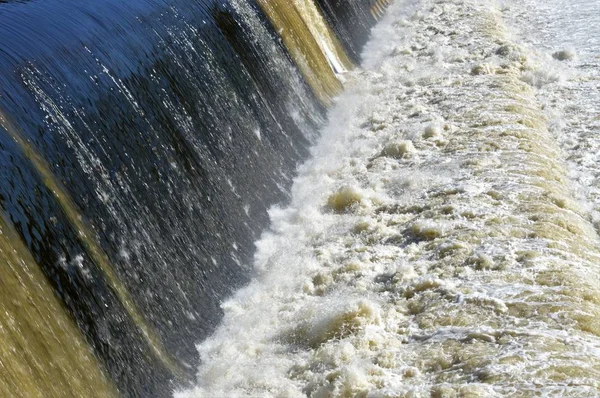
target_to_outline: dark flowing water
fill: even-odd
[[[126,396],[164,396],[195,372],[198,360],[195,344],[214,329],[221,316],[220,301],[247,282],[254,243],[269,220],[268,207],[288,200],[288,190],[298,162],[305,159],[324,116],[323,96],[305,83],[306,69],[297,68],[293,55],[273,29],[269,17],[250,1],[90,1],[0,1],[0,208],[6,221],[4,236],[14,230],[12,248],[24,243],[32,258],[19,261],[35,263],[101,362],[101,368]],[[373,20],[367,4],[350,1],[340,2],[319,1],[317,5],[355,61]],[[9,290],[0,293],[0,301],[11,299]]]

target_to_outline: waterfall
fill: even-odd
[[[42,1],[0,1],[0,214],[3,220],[0,248],[5,266],[2,279],[13,286],[0,296],[0,304],[8,309],[1,324],[19,320],[2,345],[18,347],[0,362],[7,370],[0,378],[0,395],[13,396],[21,384],[23,394],[82,395],[168,396],[174,387],[191,379],[199,362],[195,344],[214,330],[222,317],[221,301],[250,280],[255,241],[268,224],[270,205],[288,202],[291,182],[298,164],[305,160],[325,119],[326,108],[342,90],[342,75],[353,68],[373,22],[372,5],[381,13],[382,3],[340,1],[332,9],[327,2],[297,1],[166,1],[152,0],[89,2]],[[16,313],[15,300],[29,293],[31,310]],[[344,19],[351,12],[355,29]],[[353,30],[353,36],[343,37],[345,30]]]
[[[600,396],[600,387],[600,63],[599,3],[590,0],[289,0],[0,0],[0,397],[395,397]]]

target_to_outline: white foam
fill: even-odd
[[[600,387],[597,370],[600,366],[600,304],[599,238],[589,223],[591,207],[579,198],[562,155],[536,94],[556,82],[535,70],[526,52],[506,29],[500,10],[478,0],[397,1],[376,28],[364,53],[364,69],[345,76],[347,89],[330,111],[328,123],[308,162],[300,167],[289,207],[271,209],[272,226],[257,243],[254,281],[222,305],[226,316],[216,333],[198,346],[202,361],[196,388],[175,394],[179,397],[254,396],[268,397],[393,396],[510,396],[517,393],[534,396],[593,396]]]

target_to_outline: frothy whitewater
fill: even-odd
[[[224,304],[225,318],[217,333],[199,346],[202,360],[196,388],[175,394],[179,397],[351,397],[387,397],[600,396],[600,241],[596,230],[599,190],[594,160],[598,151],[598,102],[584,105],[588,112],[574,112],[585,86],[598,87],[597,75],[581,75],[576,54],[570,48],[543,48],[544,33],[525,17],[536,13],[534,0],[496,4],[484,0],[396,1],[376,29],[365,51],[363,69],[345,75],[346,92],[338,99],[310,161],[300,168],[289,207],[271,210],[272,225],[257,244],[255,281]]]

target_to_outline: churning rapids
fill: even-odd
[[[176,397],[313,397],[344,396],[385,397],[600,396],[600,241],[598,234],[600,203],[600,42],[600,8],[596,1],[535,0],[509,1],[497,4],[484,0],[397,0],[374,30],[363,55],[362,69],[344,74],[346,89],[329,112],[329,121],[308,162],[299,169],[288,208],[271,208],[272,226],[257,243],[254,281],[223,304],[225,316],[220,328],[199,346],[202,361],[194,388],[176,393]]]

